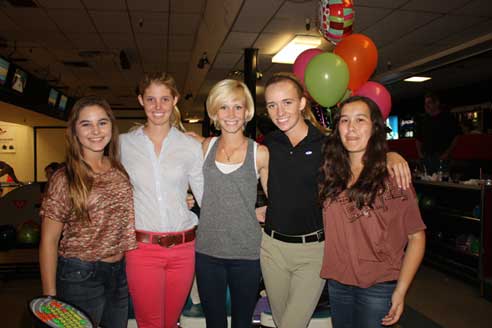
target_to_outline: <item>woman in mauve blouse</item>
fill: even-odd
[[[127,173],[118,160],[118,133],[110,106],[104,99],[97,97],[86,97],[77,101],[71,111],[66,132],[66,164],[51,177],[48,190],[43,198],[40,214],[42,219],[42,234],[40,248],[40,263],[43,294],[57,297],[82,309],[89,315],[95,326],[110,327],[126,327],[128,312],[128,289],[125,268],[124,253],[137,247],[135,235],[132,190]]]

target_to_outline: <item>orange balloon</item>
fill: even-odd
[[[342,58],[345,62],[347,64],[350,76],[349,81],[348,88],[355,91],[365,83],[371,76],[377,67],[378,55],[377,49],[373,41],[368,37],[362,34],[352,34],[352,35],[345,37],[335,48],[333,52]]]

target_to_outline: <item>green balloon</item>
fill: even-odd
[[[324,53],[317,55],[310,60],[305,71],[305,84],[309,93],[316,102],[325,107],[330,107],[334,105],[343,97],[346,92],[349,81],[349,71],[347,66],[343,59],[337,55],[332,53]]]

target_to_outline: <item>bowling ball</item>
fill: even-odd
[[[6,251],[11,249],[15,247],[16,241],[16,231],[14,226],[10,225],[0,225],[0,251]]]
[[[435,200],[431,197],[427,196],[423,196],[421,200],[421,206],[426,209],[430,209],[434,207],[435,205]]]
[[[19,226],[17,233],[17,242],[21,244],[30,245],[34,246],[38,244],[40,239],[40,229],[39,224],[33,221],[27,221]]]

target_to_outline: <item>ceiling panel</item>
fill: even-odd
[[[152,0],[126,0],[128,4],[129,9],[132,10],[142,10],[152,12],[168,12],[169,4],[169,0],[162,0],[158,1]]]
[[[243,52],[243,49],[251,47],[258,36],[258,33],[230,32],[222,47],[221,51],[226,52]]]
[[[170,36],[169,41],[169,49],[173,51],[190,51],[193,49],[194,35],[173,35],[175,36]]]
[[[81,0],[69,0],[71,1],[63,0],[36,0],[37,4],[38,3],[43,7],[47,8],[68,9],[83,9],[83,4],[79,1]]]
[[[146,34],[140,33],[136,35],[136,40],[137,44],[140,49],[153,49],[164,50],[167,46],[167,39],[165,36],[158,34]]]
[[[66,36],[71,40],[71,44],[75,47],[81,50],[86,50],[103,51],[107,50],[105,45],[97,33],[70,33]]]
[[[82,10],[58,9],[50,9],[46,11],[48,15],[53,21],[56,25],[65,32],[74,32],[81,33],[85,32],[90,33],[94,33],[95,31],[92,20],[86,12]]]
[[[488,17],[492,18],[492,1],[488,0],[473,0],[468,4],[454,11],[456,13],[462,15],[474,15],[484,17]]]
[[[455,9],[460,8],[465,4],[470,2],[470,0],[431,0],[433,1],[425,0],[412,0],[407,4],[402,7],[402,9],[418,11],[424,11],[438,13],[447,13]]]
[[[57,30],[57,27],[43,10],[39,8],[4,8],[4,13],[9,16],[11,20],[15,21],[17,25],[23,29],[28,30],[53,31]]]
[[[448,36],[448,37],[438,41],[438,42],[443,44],[447,46],[454,46],[468,41],[477,38],[478,36],[485,35],[492,33],[492,18],[488,18],[488,19],[461,30]]]
[[[170,33],[174,35],[191,34],[195,34],[202,15],[194,14],[172,14],[171,16]]]
[[[136,33],[141,33],[166,34],[168,30],[169,14],[164,12],[133,11],[131,13],[131,19],[133,28]]]
[[[111,49],[122,49],[135,47],[134,39],[132,34],[130,33],[102,33],[101,36],[105,44]]]
[[[365,30],[364,34],[368,35],[373,40],[377,47],[382,47],[389,43],[399,39],[409,33],[430,22],[440,16],[439,14],[423,13],[420,12],[404,11],[399,10],[394,12],[376,24]]]
[[[194,13],[201,14],[205,8],[206,1],[204,0],[170,0],[171,2],[171,11],[174,13]]]
[[[265,0],[251,0],[245,2],[241,11],[233,27],[233,31],[242,32],[261,32],[268,22],[276,12],[283,1],[281,0],[263,1]]]
[[[242,54],[240,53],[219,53],[215,59],[213,66],[214,69],[225,69],[233,67],[238,61],[241,58]]]
[[[97,30],[100,33],[130,33],[131,29],[128,14],[124,12],[108,11],[91,11],[89,12],[93,19]]]
[[[398,8],[408,2],[408,0],[356,0],[356,5],[359,6],[373,7],[382,8]]]
[[[356,5],[354,22],[353,27],[354,31],[359,32],[365,33],[366,29],[375,24],[378,24],[380,20],[389,15],[392,11],[392,9],[386,8],[361,7],[360,7]]]
[[[6,15],[4,13],[0,11],[0,33],[5,33],[6,31],[15,30],[19,30],[19,27]]]
[[[259,54],[275,54],[293,38],[295,34],[284,33],[280,34],[274,33],[262,33],[256,42],[255,41],[254,47],[259,49]]]
[[[104,1],[98,0],[81,0],[85,5],[87,9],[92,10],[96,9],[97,10],[106,10],[110,11],[121,10],[121,11],[126,10],[126,3],[125,5],[126,0],[102,0]]]
[[[189,64],[189,63],[191,59],[191,51],[172,51],[172,50],[168,52],[168,58],[169,65],[174,64],[182,64],[184,63]]]

